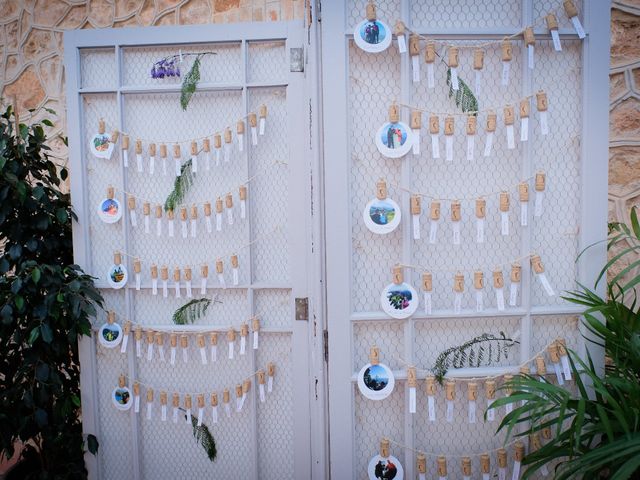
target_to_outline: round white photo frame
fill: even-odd
[[[107,280],[110,286],[114,289],[118,289],[122,288],[126,285],[128,278],[128,273],[127,269],[123,264],[117,265],[113,264],[109,269],[107,277]]]
[[[122,329],[120,325],[116,323],[106,323],[101,326],[98,332],[98,339],[101,345],[107,348],[115,348],[121,343],[122,339],[123,333]]]
[[[401,210],[399,206],[394,200],[387,198],[382,200],[375,198],[366,204],[363,214],[364,221],[367,228],[372,232],[378,234],[387,234],[395,230],[401,222]]]
[[[382,400],[388,397],[393,391],[395,383],[395,379],[393,373],[389,367],[381,363],[374,365],[370,363],[362,367],[357,378],[358,387],[362,395],[371,400]]]
[[[115,408],[121,411],[125,411],[130,409],[133,403],[132,393],[128,387],[121,387],[117,386],[112,392],[111,398]]]
[[[105,197],[100,203],[98,207],[97,212],[99,217],[104,223],[111,224],[118,222],[122,216],[122,210],[120,202],[115,198],[110,199]]]
[[[399,460],[395,456],[391,455],[385,458],[378,454],[373,457],[370,461],[367,469],[369,480],[404,480],[404,470]]]
[[[377,132],[375,138],[375,144],[380,153],[386,157],[391,158],[399,158],[404,156],[412,149],[413,141],[413,134],[409,126],[402,122],[385,122]]]
[[[386,23],[376,19],[375,21],[364,20],[355,26],[354,33],[354,40],[357,46],[363,50],[370,53],[378,53],[384,51],[391,45],[392,39],[392,31]]]
[[[111,137],[105,133],[102,134],[98,133],[91,138],[90,143],[90,149],[93,155],[99,158],[110,159],[112,155],[115,145],[110,141]]]
[[[380,300],[383,311],[393,318],[400,319],[404,319],[409,317],[414,314],[418,307],[419,301],[417,293],[415,289],[409,284],[405,282],[399,284],[391,283],[384,288],[381,294]]]

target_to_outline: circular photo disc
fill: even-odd
[[[374,365],[369,363],[362,368],[358,375],[358,387],[361,393],[367,398],[371,400],[382,400],[389,396],[393,390],[395,383],[395,379],[392,371],[385,365],[381,363]]]
[[[121,343],[123,334],[122,329],[120,325],[116,323],[108,324],[110,323],[106,323],[101,326],[98,332],[98,339],[101,345],[107,348],[114,348]]]
[[[366,204],[363,214],[365,225],[371,232],[379,234],[386,234],[391,232],[397,228],[400,223],[401,217],[401,210],[399,206],[394,200],[387,198],[382,200],[375,198]]]
[[[388,122],[382,125],[376,134],[375,141],[376,146],[382,155],[389,158],[399,158],[407,154],[412,148],[413,141],[411,129],[403,122],[394,123]]]
[[[404,471],[402,465],[396,457],[391,455],[385,458],[380,455],[375,455],[370,461],[368,465],[368,478],[371,480],[391,479],[396,480],[403,480],[404,476]]]
[[[110,140],[110,136],[106,134],[102,134],[98,133],[91,138],[90,145],[90,149],[94,156],[99,158],[110,159],[112,155],[114,148],[114,144]]]
[[[108,273],[107,280],[110,286],[115,289],[119,289],[124,287],[128,279],[128,273],[126,268],[123,264],[117,265],[113,264],[110,268]]]
[[[117,199],[113,198],[114,199],[104,198],[100,203],[97,210],[99,218],[104,222],[110,224],[118,222],[122,216],[122,211],[120,203]]]
[[[129,410],[132,405],[132,397],[131,392],[128,387],[117,387],[113,390],[111,398],[114,405],[116,409],[123,411]]]
[[[354,30],[354,40],[357,46],[363,50],[370,53],[378,53],[387,49],[390,45],[392,41],[392,32],[387,24],[378,20],[371,21],[367,20],[364,20],[357,25]]]
[[[416,290],[409,284],[404,282],[400,284],[391,283],[384,288],[381,294],[381,305],[383,310],[390,316],[394,318],[401,319],[407,318],[414,314],[419,304],[419,301]]]

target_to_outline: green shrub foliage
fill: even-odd
[[[10,107],[0,117],[0,271],[0,438],[2,455],[12,456],[16,440],[28,442],[23,457],[28,459],[30,473],[25,478],[80,479],[87,477],[84,461],[85,448],[96,454],[98,446],[96,437],[83,438],[81,424],[78,343],[79,336],[92,334],[90,319],[96,315],[96,306],[102,306],[102,299],[91,278],[73,263],[71,225],[74,218],[69,195],[60,191],[61,184],[67,177],[67,170],[58,166],[49,158],[44,125],[52,126],[48,120],[29,126],[17,123],[16,116]]]

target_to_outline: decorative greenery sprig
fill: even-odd
[[[501,331],[499,336],[487,333],[485,333],[466,342],[461,345],[449,348],[439,354],[431,370],[438,382],[442,384],[445,376],[450,368],[479,367],[483,365],[487,366],[499,362],[504,358],[508,358],[509,349],[520,342],[506,337],[505,333]]]
[[[189,323],[193,323],[198,319],[205,315],[207,310],[213,301],[221,303],[217,300],[213,300],[206,298],[202,298],[198,299],[194,299],[180,307],[174,312],[172,319],[175,325],[184,325]]]
[[[471,89],[461,78],[458,79],[459,87],[457,91],[453,89],[453,86],[451,80],[451,69],[447,68],[447,77],[446,82],[449,88],[449,98],[454,97],[455,104],[464,112],[473,112],[472,115],[477,115],[478,107],[478,101]]]
[[[192,66],[188,73],[184,77],[181,89],[181,94],[180,101],[182,109],[186,111],[188,105],[197,87],[197,84],[200,79],[200,61],[201,55],[198,55],[194,61]]]
[[[167,198],[164,207],[165,211],[171,210],[174,211],[176,206],[180,204],[193,184],[195,176],[192,169],[192,161],[190,159],[181,166],[181,172],[174,182],[174,188]]]
[[[217,455],[217,449],[215,440],[206,424],[198,426],[196,417],[191,416],[191,420],[194,438],[195,438],[197,443],[201,445],[205,451],[210,461],[213,462]],[[180,409],[186,413],[182,408]]]

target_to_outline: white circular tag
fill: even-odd
[[[395,379],[392,371],[385,365],[381,363],[374,365],[369,363],[360,370],[357,381],[360,392],[367,398],[371,400],[382,400],[389,396],[393,390],[395,383]]]
[[[122,329],[120,325],[116,323],[108,324],[110,323],[106,323],[101,326],[98,332],[98,339],[101,345],[107,348],[114,348],[119,345],[122,339],[123,334]]]
[[[400,284],[391,283],[384,288],[381,294],[381,305],[383,310],[391,317],[399,319],[404,319],[409,317],[414,314],[419,304],[419,301],[416,290],[409,284],[404,282]]]
[[[387,198],[382,200],[375,198],[366,204],[363,214],[365,224],[371,232],[379,234],[386,234],[391,232],[397,228],[400,223],[401,217],[401,210],[399,206],[394,200]]]
[[[110,140],[110,136],[106,134],[102,134],[98,133],[91,138],[90,145],[90,149],[94,156],[99,158],[110,159],[112,155],[115,146]]]
[[[124,287],[128,279],[128,273],[126,268],[123,264],[117,265],[113,264],[110,268],[108,273],[107,280],[110,286],[115,289],[119,289]]]
[[[413,133],[409,127],[403,122],[399,122],[395,123],[387,122],[380,128],[376,134],[375,141],[376,146],[381,154],[389,158],[399,158],[405,155],[411,150],[413,142]]]
[[[117,387],[113,390],[111,398],[114,405],[116,409],[123,411],[130,409],[132,405],[132,397],[131,392],[128,387]]]
[[[378,20],[371,21],[367,20],[364,20],[357,25],[354,30],[354,40],[357,46],[363,50],[370,53],[378,53],[387,49],[390,45],[392,41],[392,32],[387,24]]]
[[[118,222],[122,216],[122,211],[120,203],[117,199],[113,198],[114,199],[104,198],[100,203],[97,210],[99,218],[105,223],[112,224]]]
[[[375,455],[370,461],[368,465],[368,476],[370,480],[403,480],[404,476],[404,471],[402,466],[398,459],[391,455],[389,457],[385,458],[379,455]]]

